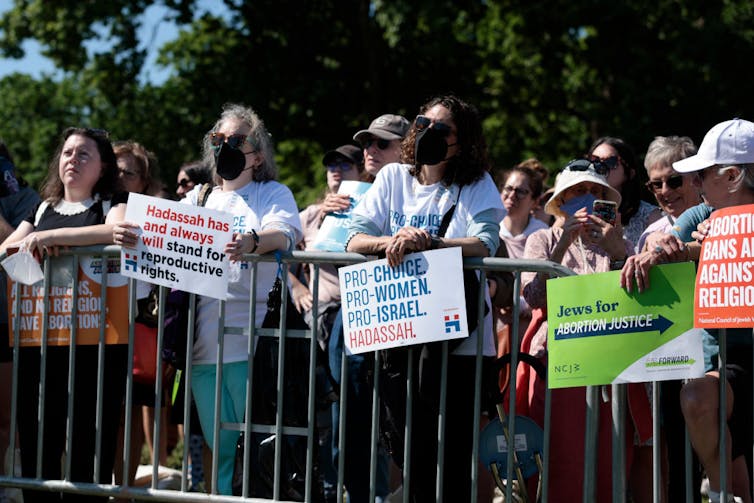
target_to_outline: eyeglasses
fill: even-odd
[[[447,136],[451,134],[453,130],[452,127],[442,122],[436,121],[433,122],[431,119],[423,115],[418,115],[415,119],[415,126],[417,131],[422,131],[430,127],[441,133],[443,136]]]
[[[128,180],[133,180],[140,177],[140,174],[136,172],[125,170],[127,169],[118,169],[118,173],[125,178],[130,179]]]
[[[227,143],[228,146],[234,149],[240,149],[245,143],[249,143],[251,146],[251,136],[247,136],[242,134],[234,134],[227,136],[222,133],[215,132],[210,134],[210,142],[213,148],[217,150],[221,147],[223,143]]]
[[[598,161],[593,161],[586,159],[574,159],[563,169],[570,171],[594,171],[597,175],[605,176],[609,173],[610,169],[605,163]]]
[[[620,157],[616,155],[603,158],[597,156],[591,155],[587,158],[592,162],[597,163],[601,163],[611,170],[617,168],[622,161]]]
[[[646,183],[647,188],[653,192],[657,192],[661,191],[664,185],[667,185],[670,190],[677,189],[681,187],[683,183],[683,175],[674,175],[665,180],[651,180]]]
[[[379,150],[386,150],[390,145],[391,141],[385,139],[372,137],[365,140],[361,143],[362,148],[365,150],[369,148],[375,143]]]
[[[522,188],[517,188],[510,186],[505,186],[502,190],[502,195],[507,195],[513,193],[518,199],[522,199],[531,193],[531,190]]]
[[[189,179],[185,178],[186,179],[182,179],[177,182],[178,187],[184,188],[185,189],[191,187],[189,186],[193,186],[193,182]]]
[[[326,169],[330,172],[337,172],[335,171],[345,172],[349,171],[353,168],[353,164],[345,161],[339,162],[333,162],[326,165]]]

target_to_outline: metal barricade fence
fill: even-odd
[[[315,427],[315,377],[317,324],[313,322],[310,330],[288,330],[285,325],[287,288],[283,288],[279,329],[255,328],[256,284],[256,263],[274,261],[275,257],[247,255],[251,270],[250,319],[248,327],[224,329],[224,305],[221,301],[218,362],[222,361],[224,333],[274,337],[280,341],[278,356],[278,383],[283,382],[286,341],[293,338],[304,338],[310,341],[307,416],[307,427],[283,426],[283,406],[277,406],[275,424],[220,423],[220,387],[222,379],[222,365],[218,365],[215,392],[215,429],[210,433],[217,447],[221,429],[244,432],[243,483],[241,496],[217,495],[218,460],[214,456],[211,471],[211,494],[188,492],[188,448],[184,444],[181,490],[158,489],[158,463],[153,466],[151,487],[129,487],[127,475],[122,486],[100,482],[99,461],[102,457],[103,393],[106,311],[99,312],[99,339],[97,347],[97,407],[93,481],[72,481],[71,456],[66,454],[62,480],[47,480],[42,477],[42,455],[44,451],[45,381],[56,377],[45,375],[48,341],[49,289],[51,282],[50,259],[44,262],[44,293],[40,348],[40,372],[36,476],[19,478],[11,474],[0,478],[0,486],[49,491],[156,501],[271,501],[249,497],[249,479],[252,433],[275,435],[273,501],[281,501],[281,440],[284,435],[305,437],[307,441],[305,501],[314,501]],[[463,267],[480,270],[479,327],[483,326],[484,280],[488,271],[511,271],[514,277],[510,400],[510,409],[507,413],[509,438],[516,438],[516,371],[518,364],[519,304],[522,271],[546,272],[554,277],[572,275],[572,271],[558,264],[542,261],[491,258],[466,258]],[[340,253],[293,252],[282,257],[283,276],[286,286],[288,265],[294,263],[313,264],[313,319],[319,311],[318,300],[319,271],[322,264],[347,265],[370,259],[358,254]],[[584,502],[595,502],[596,438],[598,387],[589,387],[586,394],[587,430],[585,439]],[[625,395],[622,385],[613,385],[613,418],[620,418],[614,425],[614,483],[613,502],[625,501],[626,489],[623,442]],[[379,355],[375,352],[369,477],[371,502],[375,500],[379,423]],[[129,279],[129,336],[125,398],[125,426],[130,425],[132,408],[134,323],[136,312],[136,283]],[[68,368],[68,399],[65,453],[71,454],[75,395],[76,345],[77,323],[71,323]],[[163,386],[163,364],[161,356],[164,332],[164,309],[167,289],[159,288],[159,320],[157,334],[157,367],[155,389],[155,410],[160,410]],[[184,411],[186,436],[191,429],[191,355],[193,346],[195,311],[189,310]],[[410,381],[408,385],[403,480],[403,502],[409,501],[411,478],[411,437],[412,398]],[[446,342],[443,347],[437,473],[442,474],[445,460],[443,454],[447,380],[446,376],[448,348]],[[14,439],[18,428],[17,419],[19,365],[19,325],[16,321],[13,352],[10,437]],[[73,271],[78,269],[79,257],[92,256],[103,261],[119,257],[119,246],[71,248],[61,254],[71,258]],[[349,447],[345,444],[347,383],[346,358],[342,358],[338,449],[342,454]],[[545,396],[544,457],[541,501],[548,502],[548,461],[550,421],[550,389]],[[477,342],[474,399],[474,425],[480,425],[482,376],[482,337]],[[480,430],[476,426],[473,433],[470,501],[477,501]],[[245,418],[252,417],[253,398],[251,394],[254,359],[249,357]],[[79,277],[73,273],[71,285],[71,319],[78,320]],[[337,502],[344,501],[344,458],[341,454],[337,468]],[[123,457],[114,461],[123,463],[124,473],[128,474],[131,428],[125,427]],[[654,501],[659,501],[659,442],[655,442]],[[659,429],[657,383],[653,383],[653,416],[655,432]],[[514,480],[514,449],[507,449],[507,481]],[[160,415],[156,412],[153,435],[155,447],[163,432]],[[9,315],[15,320],[21,317],[21,304],[16,290],[16,301]],[[101,267],[101,284],[107,285],[108,267]],[[100,305],[107,306],[107,289],[101,288]],[[277,404],[283,404],[283,386],[277,385]],[[507,484],[505,501],[513,501],[512,484]],[[437,493],[442,494],[444,476],[437,476]],[[248,354],[253,355],[255,338],[248,337]],[[687,443],[687,474],[690,469]],[[720,468],[726,473],[723,455]]]

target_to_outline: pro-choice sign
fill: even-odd
[[[395,267],[390,267],[384,259],[339,268],[339,276],[342,298],[342,310],[345,346],[354,354],[381,349],[468,336],[466,314],[461,251],[459,247],[448,248],[406,255],[402,263]]]
[[[705,374],[700,330],[693,328],[693,298],[695,275],[693,262],[654,266],[650,271],[650,288],[639,294],[635,289],[630,294],[620,287],[620,271],[552,279],[547,282],[548,314],[548,383],[551,388],[556,388],[617,383],[654,381],[699,377]]]

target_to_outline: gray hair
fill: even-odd
[[[647,172],[652,167],[657,165],[664,166],[672,166],[672,163],[688,157],[697,153],[697,148],[691,139],[685,136],[657,136],[649,145],[644,161],[644,165]]]
[[[249,137],[253,147],[262,157],[262,163],[253,170],[253,179],[258,182],[277,179],[277,172],[271,136],[266,129],[263,121],[251,108],[241,104],[229,103],[224,105],[220,116],[211,129],[204,135],[202,146],[204,162],[211,166],[214,174],[216,167],[215,151],[210,143],[210,135],[218,130],[223,122],[230,119],[240,120],[250,127]]]
[[[717,171],[718,175],[722,175],[727,171],[734,167],[739,169],[739,173],[728,192],[730,193],[734,193],[744,189],[754,193],[754,164],[748,163],[750,164],[743,164],[723,166],[718,166]]]

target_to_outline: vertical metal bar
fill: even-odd
[[[314,429],[316,421],[315,415],[316,411],[315,397],[316,393],[316,377],[315,373],[316,367],[316,359],[318,340],[318,326],[319,306],[318,302],[319,276],[319,264],[314,264],[313,286],[313,290],[312,294],[313,298],[311,331],[309,337],[309,347],[310,351],[309,368],[308,405],[307,440],[306,468],[305,487],[305,501],[312,501],[312,486],[314,471]],[[285,274],[285,278],[286,294],[288,289],[288,274]],[[288,267],[285,268],[287,273]]]
[[[406,399],[406,421],[404,439],[405,439],[404,448],[403,490],[403,503],[409,503],[411,491],[411,470],[412,452],[411,447],[413,430],[412,426],[413,416],[413,407],[414,395],[413,391],[415,379],[414,372],[414,353],[415,349],[412,345],[408,350],[407,373],[407,379],[406,386],[407,390]]]
[[[13,284],[14,309],[13,326],[13,353],[12,376],[10,423],[9,440],[11,476],[15,476],[16,454],[17,413],[18,401],[18,383],[20,348],[20,331],[21,309],[21,285],[15,281]],[[33,287],[29,287],[30,291],[33,291]]]
[[[213,429],[213,441],[214,451],[212,459],[211,488],[211,494],[215,495],[219,494],[217,484],[219,464],[220,437],[221,423],[222,389],[223,366],[224,346],[224,331],[225,301],[219,301],[218,342],[218,346],[216,360],[216,369],[215,392]]]
[[[73,281],[71,297],[72,298],[71,309],[71,320],[69,340],[68,394],[67,407],[66,447],[65,450],[66,454],[65,459],[64,478],[67,482],[71,480],[71,462],[72,458],[71,454],[73,447],[73,429],[75,394],[76,350],[76,342],[78,330],[78,279],[79,255],[73,255],[72,260]]]
[[[509,388],[509,410],[507,416],[509,436],[506,464],[506,501],[513,501],[513,478],[515,447],[515,430],[517,389],[517,372],[519,360],[519,351],[520,347],[519,332],[520,303],[521,287],[521,272],[516,270],[514,280],[512,327],[509,336],[511,339],[511,352]]]
[[[585,435],[584,462],[584,478],[582,499],[584,503],[591,503],[596,501],[596,463],[598,443],[597,439],[599,420],[599,387],[595,386],[588,386],[586,389],[586,405],[587,409]]]
[[[251,466],[251,456],[252,434],[251,423],[252,425],[252,395],[254,360],[254,356],[257,336],[256,331],[256,287],[257,267],[258,263],[255,259],[250,262],[250,272],[249,323],[248,328],[249,336],[247,350],[248,355],[247,378],[245,405],[244,442],[243,473],[242,498],[249,498],[249,477]]]
[[[50,294],[51,272],[50,258],[49,256],[44,259],[43,305],[43,312],[42,335],[40,345],[40,362],[38,416],[36,466],[36,479],[42,479],[42,465],[44,445],[45,409],[45,401],[46,395],[45,391],[46,379],[46,363],[48,351]]]
[[[380,404],[379,400],[380,388],[380,381],[379,352],[375,351],[373,359],[373,366],[374,370],[373,374],[372,407],[371,449],[370,462],[370,492],[369,501],[375,501],[376,496],[377,476],[377,468],[379,445],[379,432]]]
[[[136,294],[136,280],[129,278],[128,283],[128,318],[129,322],[128,331],[128,351],[125,414],[123,452],[122,460],[123,464],[123,474],[122,487],[129,487],[130,483],[130,464],[131,428],[133,410],[133,358],[135,339]],[[160,306],[163,310],[162,299],[160,299]]]
[[[162,432],[162,414],[163,374],[163,363],[161,355],[161,351],[163,346],[164,332],[164,326],[159,323],[157,329],[156,364],[156,376],[155,387],[154,414],[153,443],[152,483],[151,485],[152,489],[157,489],[157,484],[159,479],[160,453],[160,440]],[[158,305],[163,306],[166,301],[165,289],[161,287],[159,290]]]
[[[661,503],[661,495],[663,482],[661,472],[662,464],[660,447],[661,445],[660,408],[660,395],[661,391],[658,381],[652,381],[652,404],[653,436],[652,454],[653,464],[653,499],[654,503]]]
[[[107,293],[109,261],[107,255],[101,255],[102,260],[100,290],[100,304],[102,308],[100,314],[99,326],[98,357],[97,399],[96,401],[95,450],[93,482],[98,483],[100,479],[101,464],[102,456],[102,436],[104,381],[104,366],[106,342],[107,308]],[[74,277],[78,277],[78,268],[74,272]],[[128,471],[128,467],[124,467],[124,471],[127,477]]]
[[[190,441],[191,425],[191,412],[192,394],[191,390],[192,382],[192,359],[196,327],[196,294],[189,294],[188,311],[188,319],[187,348],[185,358],[185,372],[183,373],[184,383],[184,438],[188,435]],[[182,492],[186,491],[189,448],[184,447],[182,469]],[[164,319],[164,305],[160,314]],[[181,378],[176,376],[177,379]],[[204,476],[206,477],[206,471]]]
[[[471,490],[470,501],[477,501],[478,477],[478,467],[480,435],[481,413],[482,405],[481,401],[485,329],[485,316],[484,309],[487,299],[487,288],[486,271],[481,269],[480,270],[477,313],[478,313],[477,328],[477,341],[475,364],[475,371],[474,404],[473,414],[472,437],[471,476]]]
[[[720,501],[727,501],[727,492],[728,494],[727,479],[728,459],[729,451],[727,443],[727,387],[726,383],[727,347],[727,330],[722,327],[719,331],[719,418],[718,442],[720,457]]]
[[[339,399],[340,403],[339,412],[338,460],[337,475],[337,493],[336,497],[337,499],[336,503],[343,503],[344,474],[345,464],[345,453],[347,448],[345,439],[347,426],[346,417],[346,413],[348,405],[348,364],[345,343],[341,349],[341,373],[340,394]]]
[[[541,474],[542,480],[542,503],[547,503],[549,495],[549,466],[550,444],[551,422],[551,411],[552,407],[551,396],[552,393],[550,387],[546,385],[545,394],[544,430],[543,441],[543,449],[544,453],[543,458],[543,473]]]
[[[441,365],[439,403],[439,410],[437,428],[437,438],[438,442],[437,449],[435,495],[436,493],[436,502],[441,503],[443,500],[443,486],[445,459],[445,438],[447,418],[447,386],[448,382],[447,378],[448,368],[448,341],[442,341]],[[463,473],[458,475],[463,477]]]
[[[273,499],[280,499],[282,468],[283,417],[284,407],[284,399],[285,359],[287,328],[286,324],[287,310],[287,296],[288,298],[287,282],[283,281],[284,286],[281,290],[281,297],[278,346],[277,399],[275,434],[274,476],[273,493]],[[287,276],[287,267],[283,267],[282,272],[283,276]]]
[[[613,497],[613,503],[625,502],[626,484],[625,457],[625,419],[626,413],[625,404],[627,388],[625,384],[611,384],[612,392],[612,398],[611,402],[612,412],[612,471],[613,477],[612,481]],[[599,422],[596,427],[599,428]]]

